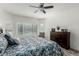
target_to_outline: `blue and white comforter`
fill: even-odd
[[[14,45],[10,47],[7,48],[4,53],[3,56],[63,56],[63,51],[62,51],[60,46],[56,43],[52,41],[41,38],[37,37],[26,37],[24,38],[20,38],[20,44],[18,45]]]

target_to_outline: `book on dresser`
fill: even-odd
[[[66,49],[69,49],[70,47],[70,32],[52,32],[51,30],[50,35],[50,40],[52,40],[56,42],[62,47]]]

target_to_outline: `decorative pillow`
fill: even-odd
[[[18,45],[18,41],[17,43],[18,40],[11,37],[10,35],[6,34],[3,36],[7,39],[8,43],[8,46],[17,45]]]
[[[3,54],[5,51],[7,47],[8,43],[6,39],[4,38],[3,34],[0,34],[0,56],[3,55]]]

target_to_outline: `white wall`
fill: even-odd
[[[74,49],[79,50],[79,7],[77,7],[69,10],[63,11],[65,12],[62,11],[61,13],[59,12],[56,13],[47,18],[46,19],[46,25],[45,30],[46,28],[45,32],[46,30],[46,35],[49,40],[50,36],[50,34],[49,36],[51,28],[53,28],[54,27],[55,29],[58,24],[61,28],[65,28],[69,29],[70,33],[71,31],[71,35],[70,39],[71,37],[70,42],[70,47]]]
[[[11,24],[12,23],[11,19],[11,15],[10,15],[6,13],[5,12],[4,10],[0,9],[0,28],[3,28],[4,29],[6,24],[6,26],[7,27],[6,23],[7,25],[7,23]]]
[[[19,23],[24,24],[22,23],[27,24],[25,23],[29,24],[27,23],[36,24],[38,25],[38,35],[39,33],[39,32],[44,31],[44,27],[41,26],[42,23],[43,25],[45,20],[43,19],[30,17],[26,16],[28,17],[17,15],[9,13],[6,13],[10,15],[10,18],[9,16],[11,23],[7,23],[8,27],[7,25],[7,28],[12,29],[13,32],[11,33],[15,34],[12,36],[16,36],[18,34],[17,31],[18,30],[16,26],[19,24],[17,23],[21,24]],[[5,19],[5,21],[6,21],[6,20]],[[6,25],[5,24],[5,26],[6,26]]]
[[[46,21],[42,18],[35,18],[27,16],[27,17],[14,14],[9,13],[1,9],[0,10],[0,28],[3,28],[5,32],[5,28],[6,29],[13,33],[14,34],[13,37],[15,35],[16,37],[15,33],[16,35],[16,31],[17,27],[16,29],[16,24],[21,23],[28,23],[37,24],[38,26],[38,32],[44,31],[44,27],[40,25],[45,23],[43,22]]]

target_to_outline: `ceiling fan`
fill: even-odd
[[[39,3],[41,4],[37,7],[38,6],[34,6],[30,5],[30,7],[38,8],[40,10],[36,10],[34,13],[38,12],[39,11],[44,12],[42,13],[46,14],[45,8],[46,9],[54,8],[54,6],[50,5],[52,6],[44,6],[44,3]]]

